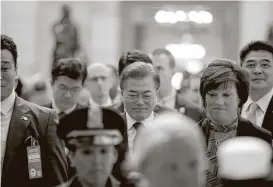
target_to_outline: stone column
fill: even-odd
[[[239,31],[240,36],[239,47],[240,49],[245,45],[252,40],[265,40],[267,36],[267,30],[269,26],[269,25],[273,20],[273,13],[272,15],[273,6],[272,2],[268,1],[241,1],[240,4],[240,10],[239,8],[240,16],[239,24],[240,32]]]
[[[34,74],[35,71],[34,66],[38,63],[35,58],[36,48],[37,32],[36,28],[38,4],[40,2],[34,1],[2,1],[1,4],[2,5],[1,10],[2,10],[1,15],[2,16],[1,21],[2,21],[1,28],[1,34],[5,34],[13,38],[17,45],[18,51],[18,73],[20,77],[24,80],[30,78],[30,76]]]
[[[120,6],[121,2],[111,1],[93,1],[91,4],[90,10],[91,20],[90,18],[91,30],[91,37],[90,41],[91,46],[90,57],[91,61],[96,63],[96,62],[108,64],[112,64],[117,66],[119,58],[121,54],[121,21]]]

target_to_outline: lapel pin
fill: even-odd
[[[27,119],[28,121],[28,118],[24,116],[22,116],[21,119],[26,121]]]

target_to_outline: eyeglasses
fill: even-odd
[[[70,92],[71,94],[75,94],[81,91],[82,90],[78,87],[70,88],[68,88],[62,85],[59,85],[58,88],[64,93]]]
[[[151,94],[147,95],[146,94],[142,95],[138,94],[129,94],[125,97],[129,100],[135,102],[139,100],[139,97],[142,97],[142,100],[148,102],[155,98],[155,96]]]

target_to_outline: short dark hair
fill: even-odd
[[[153,64],[151,59],[148,54],[145,53],[141,51],[137,50],[130,50],[124,53],[123,53],[119,60],[118,67],[118,71],[119,75],[120,75],[124,68],[129,65],[137,61],[142,62],[148,63],[149,64]]]
[[[174,57],[171,53],[171,52],[164,48],[157,48],[159,49],[155,49],[152,53],[153,56],[162,55],[162,54],[166,55],[169,59],[169,64],[170,68],[174,69],[175,67],[175,61]]]
[[[273,46],[267,42],[265,41],[253,41],[249,43],[244,47],[242,49],[240,52],[240,62],[241,60],[240,64],[242,65],[243,61],[244,61],[246,56],[252,51],[261,51],[259,50],[267,51],[273,55]]]
[[[15,68],[17,68],[17,60],[18,56],[17,47],[14,41],[11,37],[7,36],[8,35],[1,34],[1,50],[5,50],[5,49],[9,51],[10,53],[11,51],[12,56],[13,56]]]
[[[159,74],[156,70],[152,64],[148,64],[144,62],[136,62],[132,64],[131,64],[124,69],[121,74],[120,79],[120,87],[122,91],[124,88],[124,83],[127,79],[132,78],[141,79],[150,76],[152,76],[154,80],[156,85],[156,89],[158,90],[160,86],[160,78]]]
[[[76,80],[81,78],[82,79],[82,83],[83,85],[85,81],[87,76],[87,68],[86,64],[79,59],[75,58],[61,58],[63,59],[59,59],[56,63],[54,63],[51,73],[53,83],[59,76],[66,76],[72,79]]]
[[[241,109],[243,104],[247,101],[249,93],[249,77],[247,72],[233,61],[225,59],[218,59],[211,62],[205,69],[201,78],[200,85],[200,92],[202,99],[204,108],[206,106],[205,95],[211,90],[218,88],[220,84],[225,83],[225,84],[231,81],[235,83],[237,91],[240,100],[239,107],[240,111]]]

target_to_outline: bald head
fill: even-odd
[[[205,155],[205,140],[197,124],[185,116],[174,113],[166,113],[159,116],[157,116],[153,123],[147,128],[142,128],[136,141],[136,142],[132,157],[132,161],[138,169],[148,180],[152,187],[156,186],[158,187],[165,186],[174,187],[178,186],[197,187],[201,185],[204,179],[204,172],[206,168]]]
[[[88,71],[88,75],[91,75],[96,73],[97,72],[103,72],[100,74],[109,74],[110,76],[111,71],[110,67],[105,64],[101,63],[93,63],[89,65],[87,69]]]
[[[111,83],[110,78],[111,74],[111,70],[107,65],[100,63],[96,63],[89,65],[87,69],[87,77],[86,86],[90,92],[91,96],[94,100],[96,100],[100,98],[108,98],[110,93]]]

